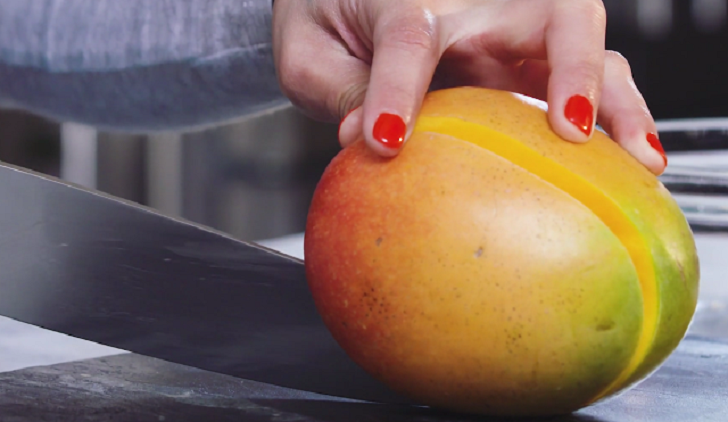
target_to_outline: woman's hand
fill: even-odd
[[[512,91],[548,101],[550,126],[565,140],[585,143],[593,133],[595,120],[625,149],[657,175],[666,167],[666,159],[657,139],[654,120],[633,81],[629,65],[621,55],[605,50],[605,9],[599,0],[277,0],[274,11],[274,48],[280,85],[291,101],[314,118],[341,122],[339,139],[344,147],[363,136],[368,146],[383,156],[395,156],[409,135],[425,94],[432,87],[472,85]]]

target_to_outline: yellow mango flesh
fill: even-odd
[[[698,274],[693,238],[681,212],[656,179],[601,133],[585,146],[567,143],[551,132],[544,112],[510,93],[471,88],[462,88],[429,93],[413,136],[398,158],[391,160],[375,157],[361,142],[345,150],[332,162],[321,181],[312,204],[306,234],[306,266],[311,289],[324,321],[347,353],[367,371],[400,392],[428,405],[474,413],[510,415],[546,415],[570,412],[621,389],[653,370],[674,348],[683,335],[695,308]]]

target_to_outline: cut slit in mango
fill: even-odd
[[[414,130],[421,132],[432,132],[456,138],[488,150],[549,183],[577,200],[593,212],[615,235],[626,249],[636,270],[641,288],[643,305],[643,323],[637,346],[629,362],[617,378],[591,401],[592,403],[620,388],[640,366],[649,352],[656,334],[658,318],[657,285],[653,260],[648,246],[635,224],[630,220],[615,201],[587,180],[558,163],[540,154],[514,138],[488,128],[482,125],[451,117],[420,116]]]

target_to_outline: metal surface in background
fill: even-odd
[[[673,193],[694,193],[708,195],[728,195],[728,166],[714,168],[702,166],[703,167],[683,166],[669,166],[660,178],[663,184]]]
[[[728,118],[705,118],[703,119],[692,119],[658,120],[656,123],[659,133],[661,142],[668,152],[687,151],[697,151],[728,150]]]
[[[656,122],[664,147],[678,158],[677,163],[670,163],[660,179],[677,201],[695,232],[728,232],[728,119],[687,119]]]
[[[311,297],[301,261],[184,221],[178,221],[139,206],[0,164],[0,243],[4,252],[0,256],[0,315],[116,348],[255,381],[331,395],[385,402],[404,402],[350,361],[321,321]]]

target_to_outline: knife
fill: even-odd
[[[341,349],[322,322],[308,288],[302,261],[181,219],[169,217],[151,209],[37,173],[0,163],[0,315],[99,344],[201,369],[288,388],[339,397],[386,403],[410,403],[361,370]]]

